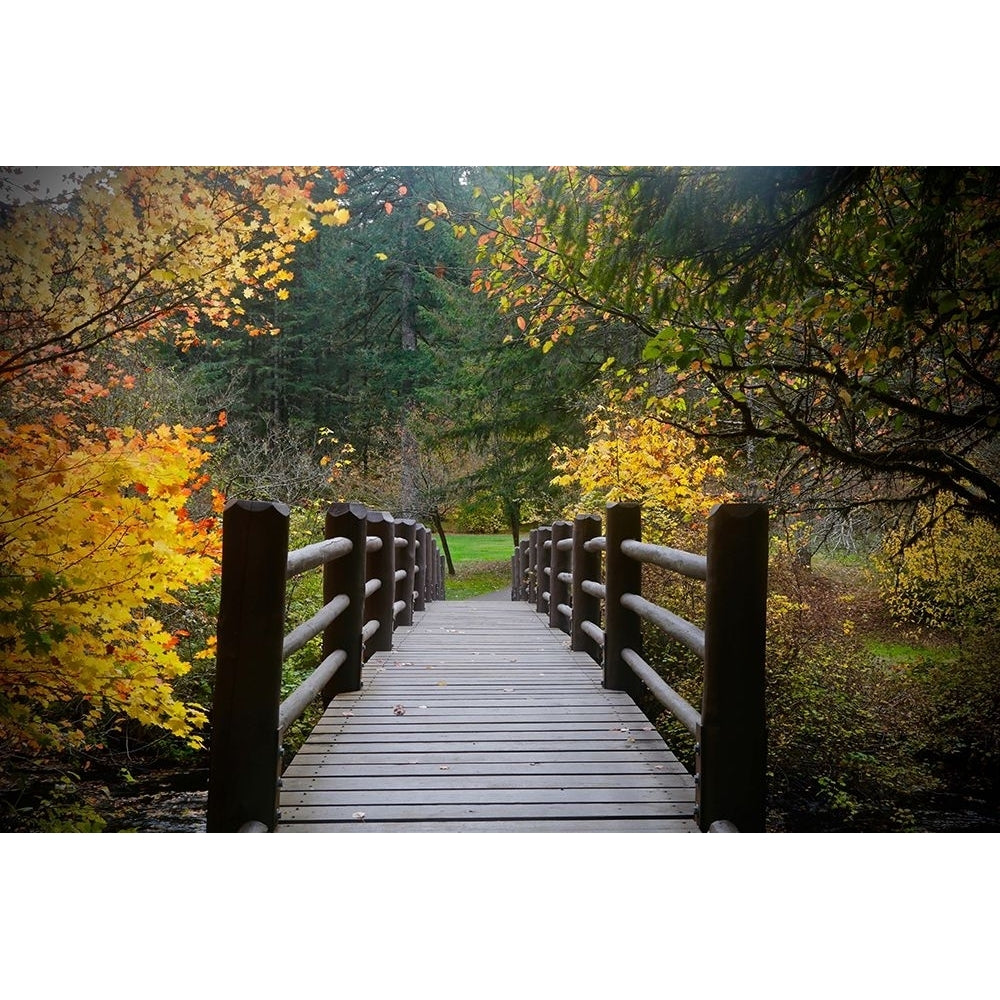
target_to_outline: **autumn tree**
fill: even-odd
[[[621,168],[595,169],[559,168],[539,177],[527,176],[497,204],[496,224],[481,247],[484,269],[478,285],[523,322],[526,337],[543,346],[611,321],[626,324],[644,348],[652,416],[744,455],[755,443],[772,473],[754,477],[778,506],[850,508],[859,504],[943,500],[966,513],[1000,521],[1000,338],[996,324],[1000,262],[1000,172],[993,169],[925,168]]]
[[[14,174],[5,175],[0,243],[0,483],[0,729],[7,754],[79,744],[109,710],[197,742],[203,711],[175,700],[171,683],[190,666],[175,651],[181,636],[160,623],[158,608],[172,604],[186,587],[208,579],[217,568],[219,495],[211,496],[203,468],[225,414],[202,428],[144,420],[146,427],[103,425],[100,401],[133,385],[126,360],[152,339],[168,340],[183,350],[234,326],[255,337],[279,331],[249,307],[253,301],[286,298],[296,247],[314,237],[316,225],[343,225],[349,214],[336,198],[312,199],[318,169],[126,168],[96,171],[53,200],[10,198]]]
[[[700,539],[705,534],[708,515],[715,504],[732,498],[725,488],[725,464],[718,455],[708,454],[703,444],[666,423],[647,415],[633,399],[622,399],[612,384],[605,387],[607,398],[587,415],[587,443],[580,447],[557,447],[552,454],[553,468],[557,473],[553,483],[574,490],[574,498],[566,513],[582,510],[602,511],[609,502],[634,501],[643,504],[643,536],[652,541],[681,546],[680,533]]]

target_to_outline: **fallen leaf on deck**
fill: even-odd
[[[359,821],[364,821],[365,817],[365,813],[361,811],[356,811],[358,812],[353,813],[352,818]]]
[[[402,704],[398,704],[393,707],[393,711],[394,715],[401,716],[405,714],[405,708]]]
[[[439,769],[444,770],[446,770],[450,769],[450,765],[441,765],[440,764]]]

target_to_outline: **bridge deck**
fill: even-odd
[[[393,652],[375,654],[365,667],[362,691],[336,697],[318,725],[286,769],[281,793],[278,832],[465,831],[695,831],[693,781],[628,695],[603,689],[600,669],[586,654],[569,651],[568,639],[526,604],[484,601],[436,602],[414,617],[414,626],[395,631]]]

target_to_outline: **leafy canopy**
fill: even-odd
[[[617,168],[601,169],[557,168],[540,177],[528,175],[496,202],[495,225],[480,240],[481,270],[473,283],[515,316],[528,342],[544,346],[610,322],[625,323],[642,342],[654,389],[648,407],[657,418],[718,443],[739,447],[756,440],[772,444],[771,499],[779,503],[842,506],[890,499],[908,503],[948,495],[963,510],[1000,521],[1000,455],[995,444],[1000,417],[1000,336],[996,325],[1000,270],[1000,170],[946,168]]]

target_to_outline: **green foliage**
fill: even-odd
[[[107,823],[98,810],[109,797],[108,789],[102,786],[96,790],[80,788],[80,776],[71,772],[61,776],[50,787],[33,811],[32,821],[40,832],[56,833],[69,832],[98,833],[104,830]]]
[[[995,800],[1000,791],[1000,634],[992,626],[964,634],[960,647],[947,660],[926,658],[913,663],[911,672],[925,699],[925,726],[927,734],[927,756],[945,767],[953,776],[953,782],[967,793],[982,795]]]
[[[505,514],[501,500],[497,496],[485,495],[478,495],[456,506],[453,513],[453,520],[460,531],[470,533],[492,534],[502,530],[506,525]],[[510,546],[510,539],[508,535],[505,542]]]
[[[994,223],[1000,206],[1000,172],[993,168],[564,168],[524,177],[498,202],[493,230],[479,251],[485,267],[477,285],[515,316],[527,342],[546,348],[614,324],[628,327],[654,373],[638,377],[659,396],[658,414],[691,432],[747,454],[748,488],[786,507],[852,505],[878,498],[907,504],[946,491],[968,510],[1000,522],[1000,495],[994,443],[1000,420],[1000,341],[995,316],[1000,267]],[[623,364],[625,378],[637,366]]]

